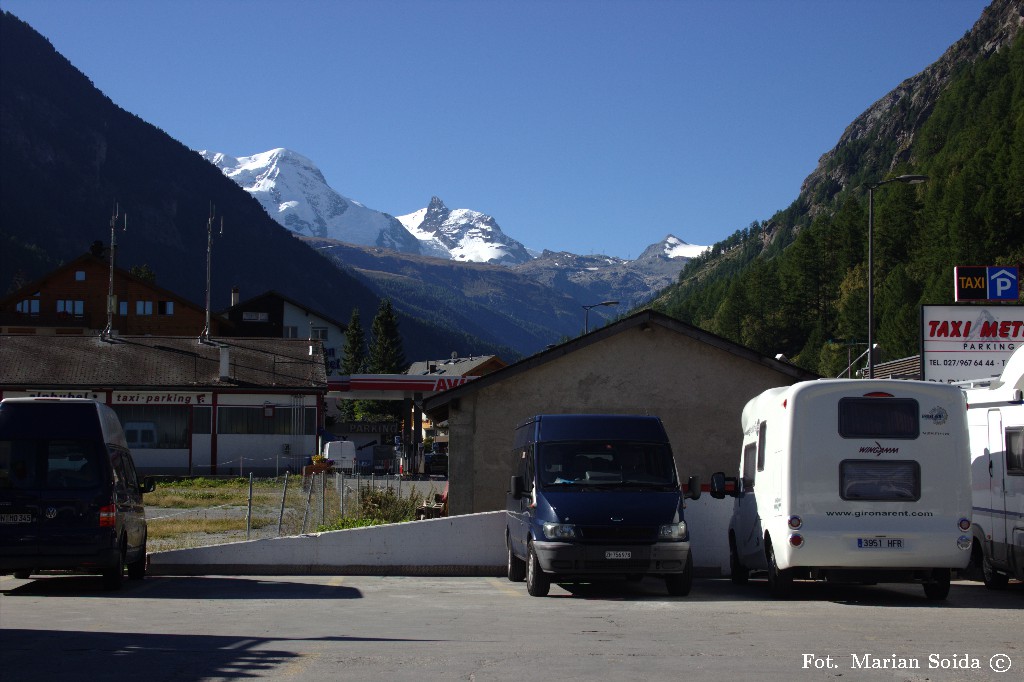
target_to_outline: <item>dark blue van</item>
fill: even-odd
[[[0,574],[11,573],[22,580],[37,572],[68,571],[101,574],[106,589],[120,588],[126,566],[129,579],[143,579],[146,569],[147,529],[142,494],[153,490],[153,479],[139,480],[118,416],[110,407],[85,398],[17,398],[0,400]]]
[[[672,449],[659,417],[628,415],[536,415],[518,427],[515,433],[510,489],[507,498],[506,537],[509,581],[526,581],[530,596],[546,596],[552,583],[618,577],[663,576],[670,595],[688,595],[692,584],[692,560],[687,529],[683,516],[684,498],[698,499],[701,490],[696,478],[691,478],[684,496],[676,471]]]

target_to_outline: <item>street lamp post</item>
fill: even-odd
[[[595,304],[585,305],[581,306],[585,309],[585,333],[589,333],[589,312],[591,308],[602,306],[613,306],[619,304],[619,300],[608,300]]]
[[[868,349],[868,379],[874,379],[874,329],[873,306],[874,301],[873,288],[873,224],[874,220],[873,199],[874,190],[880,186],[894,182],[898,182],[906,184],[920,184],[928,181],[928,176],[920,175],[902,175],[897,177],[867,185],[869,202],[868,249],[868,328],[867,333],[868,339],[867,343]]]

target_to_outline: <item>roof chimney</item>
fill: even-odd
[[[223,345],[219,350],[219,375],[221,380],[230,380],[230,367],[229,348]]]
[[[239,301],[239,286],[233,286],[231,290],[231,297],[230,299],[231,303],[231,307],[238,305]]]

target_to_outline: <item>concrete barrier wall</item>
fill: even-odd
[[[498,511],[387,525],[269,539],[238,542],[206,547],[156,552],[150,555],[149,573],[156,575],[427,575],[472,575],[503,576],[506,570],[505,511]],[[687,501],[686,513],[696,572],[702,575],[722,575],[728,572],[727,527],[732,508],[732,500],[714,500],[704,494],[700,499]]]
[[[295,536],[232,543],[207,547],[157,552],[150,555],[150,573],[157,575],[300,575],[304,574],[395,575],[504,575],[506,568],[506,553],[504,541],[505,512],[501,511]]]

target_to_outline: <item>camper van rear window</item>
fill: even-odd
[[[916,501],[920,499],[920,465],[913,461],[845,460],[840,463],[840,495],[843,500],[896,501]]]
[[[919,434],[919,410],[917,401],[912,399],[892,398],[873,398],[842,398],[839,402],[839,434],[844,438],[873,438],[916,439]]]

